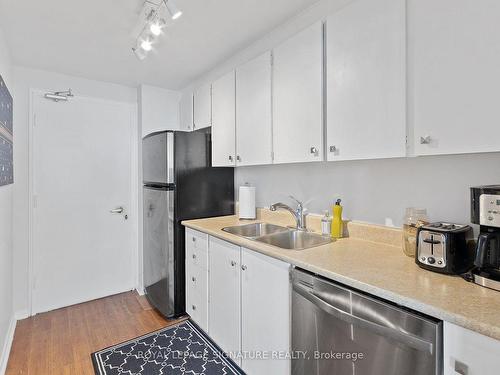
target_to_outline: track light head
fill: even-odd
[[[164,0],[164,2],[169,13],[173,21],[181,17],[183,12],[178,9],[173,1],[174,0]]]

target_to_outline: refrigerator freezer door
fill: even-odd
[[[147,298],[156,308],[166,316],[173,316],[175,312],[174,309],[175,298],[174,291],[175,285],[174,262],[174,190],[169,190],[165,188],[146,187],[144,189],[144,213],[143,254],[144,285]]]
[[[159,186],[166,186],[174,183],[174,134],[171,132],[160,132],[151,134],[143,138],[142,150],[143,158],[143,180],[145,184]]]

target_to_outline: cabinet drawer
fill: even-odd
[[[208,269],[208,235],[200,232],[189,229],[186,229],[186,258],[187,266],[191,265],[200,267],[204,269]]]
[[[187,297],[186,306],[186,310],[193,320],[204,330],[208,333],[208,271],[199,267],[192,267],[186,274]]]

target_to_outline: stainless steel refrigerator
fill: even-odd
[[[185,230],[180,221],[185,220],[234,214],[234,168],[219,168],[211,167],[211,136],[209,128],[191,132],[167,131],[154,133],[144,137],[142,146],[143,166],[143,277],[146,296],[151,304],[166,317],[176,317],[185,313]]]

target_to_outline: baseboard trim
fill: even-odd
[[[28,310],[24,309],[25,310],[20,310],[15,313],[15,319],[18,320],[22,320],[28,318],[30,316]]]
[[[17,321],[13,316],[11,319],[8,330],[6,336],[5,341],[0,360],[0,375],[4,375],[6,371],[9,358],[10,354],[11,347],[13,342],[14,334],[16,326]]]

